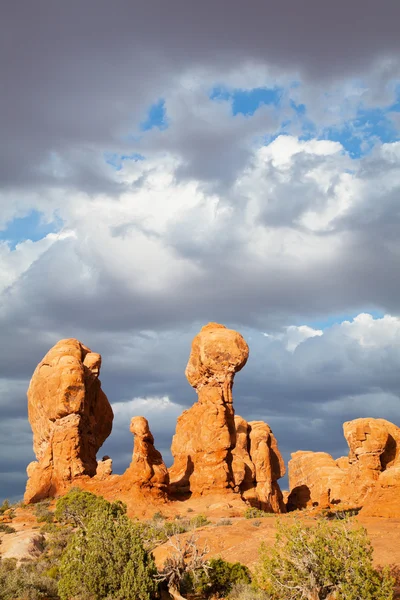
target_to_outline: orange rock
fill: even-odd
[[[25,495],[25,502],[35,501],[65,491],[65,487],[76,478],[85,475],[94,476],[97,468],[96,453],[111,432],[113,417],[113,412],[106,396],[101,389],[99,377],[101,357],[75,339],[65,339],[57,343],[46,355],[34,372],[28,391],[28,416],[33,431],[34,451],[38,461],[30,464],[27,470],[29,478]]]
[[[285,468],[274,437],[268,425],[262,422],[247,423],[241,416],[235,416],[232,401],[232,390],[234,375],[245,365],[248,355],[248,346],[240,334],[221,325],[210,323],[194,338],[186,373],[189,382],[198,392],[198,401],[178,418],[177,426],[171,449],[175,461],[170,470],[171,492],[176,493],[190,493],[195,496],[230,490],[240,493],[248,502],[265,510],[279,512],[285,510],[277,479],[285,474]]]
[[[286,469],[282,458],[278,449],[277,441],[268,425],[261,421],[253,421],[249,422],[250,430],[250,456],[255,468],[255,473],[256,491],[259,507],[263,510],[273,512],[285,512],[285,507],[281,491],[279,486],[277,480],[285,475]]]
[[[400,503],[397,499],[400,489],[400,428],[383,419],[360,418],[343,424],[345,438],[349,446],[349,456],[334,460],[329,454],[309,452],[295,452],[289,464],[289,475],[290,493],[288,501],[288,509],[301,508],[308,505],[340,504],[350,507],[365,507],[362,512],[370,516],[387,516],[388,514],[400,516]]]
[[[200,333],[194,338],[188,364],[186,368],[186,375],[189,382],[198,392],[198,401],[178,418],[176,430],[171,447],[174,463],[169,472],[172,492],[204,494],[234,487],[233,475],[231,470],[232,456],[231,452],[235,441],[234,411],[232,405],[232,388],[234,376],[246,363],[248,356],[248,346],[240,334],[216,323],[211,323],[201,329]]]
[[[131,419],[130,430],[134,435],[134,449],[131,463],[127,470],[122,477],[124,488],[128,488],[131,485],[146,488],[157,488],[165,493],[168,487],[169,479],[168,471],[163,461],[161,454],[154,446],[154,439],[149,429],[148,421],[144,417],[138,416]]]
[[[289,510],[300,509],[312,506],[324,506],[331,501],[335,502],[340,499],[340,492],[345,472],[339,467],[334,459],[327,453],[321,452],[299,451],[292,454],[288,465],[290,494],[289,494],[287,506]]]

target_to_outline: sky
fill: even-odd
[[[340,0],[328,3],[315,0],[237,1],[88,0],[63,2],[18,0],[3,7],[0,25],[0,132],[0,498],[20,499],[25,489],[27,464],[33,459],[32,434],[27,417],[26,391],[35,366],[58,340],[74,336],[103,357],[101,382],[115,412],[113,432],[98,454],[113,457],[114,472],[123,473],[130,461],[133,445],[128,423],[135,414],[147,417],[158,448],[170,465],[170,446],[177,416],[197,399],[184,374],[193,336],[210,320],[240,331],[250,346],[249,362],[235,378],[234,401],[236,412],[248,420],[263,419],[271,425],[286,463],[295,450],[327,451],[337,457],[348,453],[341,424],[357,417],[382,417],[400,425],[400,137],[400,5],[398,0]]]

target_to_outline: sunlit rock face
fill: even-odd
[[[363,508],[363,514],[378,516],[391,512],[392,516],[396,515],[400,516],[400,503],[397,498],[400,490],[400,429],[395,425],[383,419],[361,418],[344,423],[343,429],[349,448],[349,455],[335,460],[328,454],[319,452],[297,452],[292,454],[292,458],[289,462],[289,475],[290,493],[288,501],[288,509],[304,508],[306,506],[332,506],[340,504],[350,507]],[[380,501],[385,496],[385,502]]]
[[[277,480],[284,474],[284,466],[274,437],[267,424],[260,422],[248,423],[239,416],[235,417],[233,405],[232,390],[235,375],[246,363],[249,352],[246,342],[239,333],[217,323],[208,323],[194,339],[186,371],[187,380],[197,391],[198,401],[179,417],[171,449],[175,461],[170,470],[170,488],[173,493],[188,493],[199,495],[228,491],[240,493],[244,499],[267,510],[278,512],[285,509]]]
[[[28,414],[33,433],[33,446],[37,460],[28,466],[28,481],[24,501],[30,502],[62,493],[73,480],[82,476],[92,477],[96,474],[97,466],[96,453],[112,431],[113,413],[110,403],[101,388],[99,377],[102,356],[93,352],[77,340],[72,338],[59,341],[46,355],[37,367],[32,377],[28,391]]]

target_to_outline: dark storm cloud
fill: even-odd
[[[322,3],[316,0],[299,3],[293,0],[276,3],[260,2],[209,2],[187,3],[182,0],[127,2],[94,1],[59,3],[43,0],[34,3],[24,0],[4,6],[2,12],[0,65],[3,93],[0,99],[0,126],[3,141],[0,159],[0,179],[4,187],[59,184],[95,191],[116,186],[110,174],[93,167],[96,161],[85,159],[85,155],[123,148],[122,140],[129,130],[136,131],[138,123],[145,118],[147,107],[161,97],[180,74],[194,68],[211,68],[221,73],[240,64],[252,62],[269,65],[276,70],[297,73],[311,81],[325,81],[360,74],[377,60],[398,54],[400,44],[397,25],[400,18],[400,6],[396,0],[387,0],[378,6],[372,1]],[[62,168],[53,169],[51,161],[55,156]]]

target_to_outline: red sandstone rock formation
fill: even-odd
[[[292,457],[288,464],[290,492],[287,505],[289,510],[300,509],[314,505],[325,507],[332,501],[334,502],[340,498],[342,485],[344,476],[344,471],[340,468],[335,460],[329,454],[322,452],[315,452],[299,451],[291,454]]]
[[[53,347],[35,370],[28,392],[29,419],[34,433],[34,449],[38,460],[28,466],[28,482],[25,497],[25,502],[33,502],[49,496],[56,496],[66,492],[73,484],[110,498],[119,497],[131,505],[152,499],[165,500],[170,477],[161,456],[154,446],[154,440],[145,417],[134,417],[131,422],[131,430],[135,437],[132,462],[123,475],[112,475],[112,459],[105,457],[97,463],[96,453],[111,431],[113,416],[111,407],[100,385],[99,376],[101,357],[75,339],[61,340]],[[241,335],[221,325],[210,323],[195,337],[186,371],[187,378],[198,394],[198,402],[179,417],[172,447],[174,464],[170,471],[171,489],[174,493],[213,494],[227,491],[236,492],[251,504],[269,511],[279,512],[285,509],[277,481],[286,471],[274,437],[268,425],[260,421],[248,423],[240,417],[235,417],[232,402],[233,375],[245,365],[248,355],[248,347]]]
[[[176,430],[171,447],[174,463],[170,470],[171,489],[182,493],[189,492],[196,494],[226,490],[232,486],[233,479],[231,466],[232,458],[231,451],[235,441],[234,413],[232,403],[232,388],[234,376],[246,363],[248,356],[248,346],[240,334],[216,323],[211,323],[201,329],[200,333],[194,338],[188,364],[185,371],[188,381],[198,392],[198,401],[178,418]]]
[[[386,497],[388,505],[391,495],[394,499],[390,511],[400,516],[400,502],[394,500],[400,489],[400,429],[384,419],[361,418],[343,424],[344,434],[349,446],[349,456],[340,458],[336,462],[329,454],[309,452],[295,452],[289,464],[289,482],[291,491],[288,502],[288,508],[302,508],[307,505],[343,504],[352,507],[366,506],[363,513],[377,516],[385,512],[378,498]]]
[[[186,373],[189,382],[197,391],[199,400],[179,417],[171,450],[174,457],[174,463],[170,470],[171,490],[175,493],[190,493],[197,495],[232,490],[239,492],[249,502],[266,510],[279,512],[285,509],[277,480],[285,471],[283,462],[278,450],[276,441],[268,425],[262,422],[248,423],[239,416],[235,417],[232,402],[232,390],[234,375],[245,365],[248,355],[248,347],[241,335],[216,323],[210,323],[194,338]]]
[[[110,433],[112,428],[113,412],[106,396],[103,392],[98,378],[101,364],[101,357],[75,339],[65,339],[57,343],[46,355],[35,370],[28,391],[28,410],[29,420],[33,430],[34,446],[37,462],[31,462],[27,469],[29,479],[27,485],[24,502],[36,501],[61,492],[75,479],[83,475],[94,476],[97,468],[96,453]]]
[[[101,389],[99,377],[101,357],[75,339],[66,339],[59,342],[50,350],[35,370],[28,391],[28,412],[34,438],[34,450],[38,460],[27,466],[28,479],[24,502],[34,502],[50,496],[56,496],[64,493],[73,485],[114,498],[116,493],[124,497],[137,496],[138,490],[145,489],[147,494],[154,492],[154,496],[161,499],[165,497],[168,484],[168,473],[160,454],[154,447],[154,439],[149,429],[147,420],[142,417],[132,418],[131,431],[135,436],[134,451],[131,465],[122,476],[112,474],[112,460],[107,456],[98,462],[95,455],[112,430],[113,413],[107,398]]]
[[[163,461],[161,454],[154,446],[154,439],[149,429],[148,421],[143,417],[139,416],[131,419],[130,430],[134,435],[134,449],[131,463],[127,470],[122,477],[124,482],[124,487],[135,486],[141,488],[156,488],[162,492],[166,492],[168,487],[169,479],[168,471]]]

